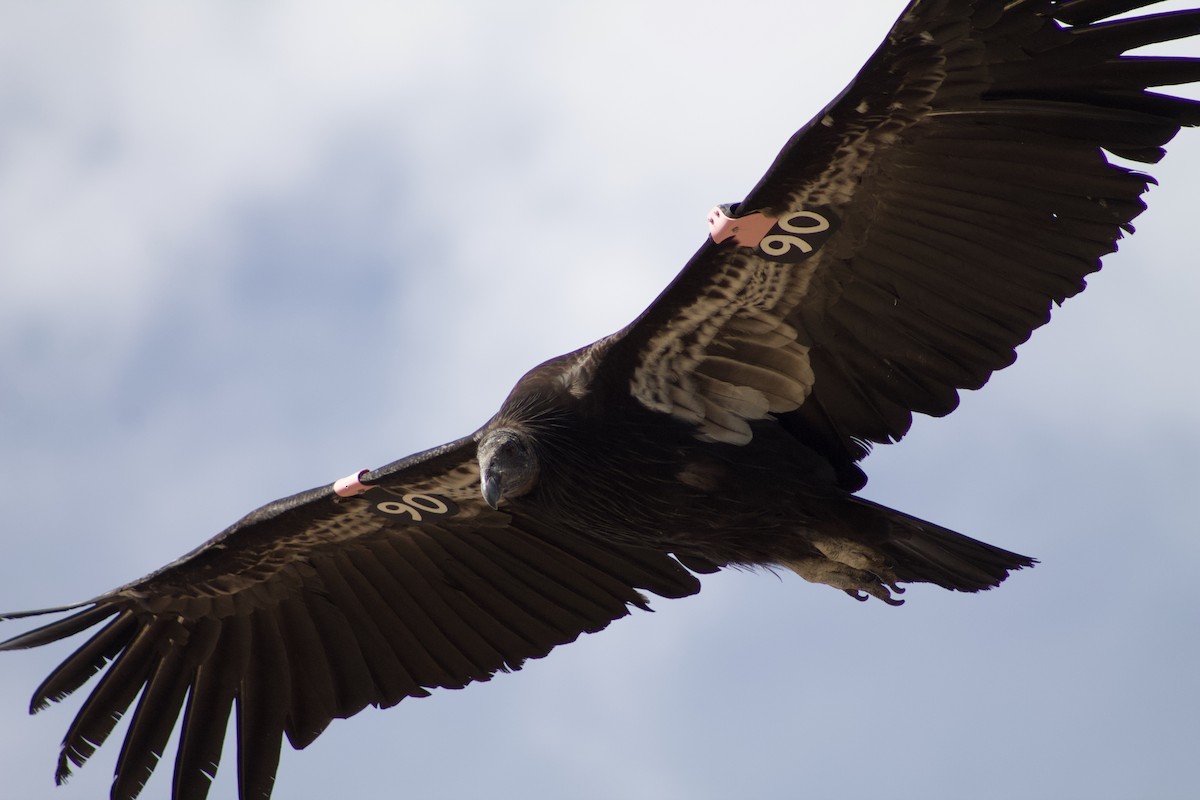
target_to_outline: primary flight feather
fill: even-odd
[[[1200,59],[1124,56],[1133,47],[1200,34],[1200,10],[1104,21],[1148,2],[916,2],[910,6],[851,85],[790,140],[758,185],[741,202],[713,210],[710,236],[672,284],[625,330],[530,370],[484,427],[461,440],[264,506],[170,566],[83,604],[7,617],[69,611],[74,614],[0,644],[8,650],[44,645],[92,628],[92,636],[34,691],[33,710],[63,698],[101,674],[64,738],[57,779],[88,759],[136,700],[111,787],[114,799],[138,795],[182,713],[172,797],[206,797],[231,717],[236,721],[238,788],[243,799],[269,797],[283,737],[303,748],[336,717],[492,677],[647,604],[641,591],[678,598],[700,590],[696,576],[733,565],[786,567],[809,580],[897,605],[903,582],[926,582],[961,591],[986,590],[1034,561],[854,496],[866,481],[859,464],[872,444],[899,440],[917,412],[939,416],[954,410],[960,389],[980,387],[1049,316],[1051,306],[1078,292],[1140,210],[1150,177],[1111,163],[1107,154],[1153,164],[1180,127],[1200,124],[1200,104],[1146,89],[1200,80]]]

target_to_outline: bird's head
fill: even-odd
[[[539,464],[529,435],[508,426],[486,432],[481,439],[477,453],[480,470],[481,489],[484,500],[495,510],[502,499],[520,496],[530,491],[536,483],[539,472]]]

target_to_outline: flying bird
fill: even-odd
[[[230,719],[236,722],[239,795],[245,800],[270,797],[284,735],[295,748],[306,747],[336,718],[488,679],[648,605],[644,592],[674,599],[699,592],[699,576],[735,566],[786,569],[859,599],[900,605],[904,583],[923,582],[966,593],[992,588],[1034,560],[866,500],[861,462],[873,445],[899,441],[917,412],[940,417],[1015,358],[1015,348],[1049,319],[1051,307],[1078,293],[1140,212],[1151,177],[1113,163],[1108,156],[1155,164],[1180,126],[1200,126],[1200,103],[1147,89],[1200,81],[1200,59],[1123,55],[1134,48],[1200,34],[1200,9],[1110,20],[1152,2],[1125,0],[1034,1],[915,0],[850,85],[793,136],[743,201],[713,208],[706,239],[678,276],[637,319],[613,335],[536,367],[522,378],[486,425],[457,441],[267,504],[169,566],[82,604],[0,616],[9,619],[73,612],[0,644],[3,651],[42,646],[88,631],[91,636],[35,690],[31,710],[39,711],[99,677],[64,738],[55,779],[61,782],[101,746],[124,714],[131,713],[110,796],[119,800],[138,796],[182,714],[171,797],[203,799],[218,768]]]

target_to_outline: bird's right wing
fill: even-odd
[[[647,607],[639,588],[672,598],[698,592],[698,580],[665,553],[598,543],[490,508],[481,500],[474,435],[331,485],[282,499],[257,510],[187,556],[149,576],[80,605],[52,610],[76,613],[0,644],[0,651],[40,646],[103,625],[38,687],[30,704],[33,713],[63,698],[103,672],[63,739],[56,778],[60,782],[90,757],[139,695],[115,771],[112,800],[132,800],[150,777],[182,710],[183,720],[174,773],[173,800],[204,799],[218,766],[230,713],[236,708],[239,789],[242,800],[269,798],[284,733],[295,748],[307,746],[335,718],[349,717],[369,705],[387,707],[436,687],[457,688],[508,670],[627,614],[630,606]],[[0,615],[0,619],[34,616],[45,612]]]

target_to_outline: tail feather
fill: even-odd
[[[904,582],[928,582],[956,591],[974,592],[998,586],[1013,571],[1035,565],[1036,559],[997,547],[923,520],[860,498],[854,500],[885,516],[888,526],[887,536],[876,546],[889,561],[898,579]]]
[[[988,589],[999,585],[1014,570],[1035,565],[1036,560],[935,526],[924,529],[910,530],[889,540],[881,548],[895,564],[895,570],[900,580],[933,583],[948,589],[972,592]]]

